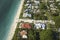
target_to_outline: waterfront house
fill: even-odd
[[[32,26],[28,23],[23,23],[22,22],[21,27],[24,28],[30,29],[31,27]]]
[[[31,17],[31,14],[28,14],[28,12],[24,13],[23,12],[23,17]]]
[[[20,31],[20,36],[24,39],[28,38],[27,37],[27,32],[25,30],[21,30],[23,31]]]

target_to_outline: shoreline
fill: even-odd
[[[10,30],[8,34],[7,40],[12,40],[13,37],[17,26],[18,21],[22,8],[23,8],[24,0],[19,1],[21,2],[18,8],[16,15],[12,24]]]

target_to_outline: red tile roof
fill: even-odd
[[[31,27],[32,26],[28,23],[24,23],[20,26],[22,26],[22,28],[26,28],[30,29]]]

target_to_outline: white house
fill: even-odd
[[[39,4],[40,2],[35,0],[34,2],[35,4]]]
[[[41,24],[42,27],[40,28],[45,29],[46,25],[45,24]]]
[[[35,6],[36,9],[40,8],[38,7],[40,6]]]
[[[24,13],[23,12],[23,17],[31,17],[31,14],[28,14],[28,12]]]
[[[27,4],[28,3],[31,1],[27,0]]]
[[[34,6],[32,4],[32,9],[34,9]]]
[[[39,23],[35,23],[34,27],[37,29],[41,28],[41,24]]]
[[[54,5],[52,4],[50,4],[50,7],[54,7]]]
[[[27,38],[27,35],[23,35],[22,38]]]
[[[44,29],[45,29],[46,25],[43,23],[35,23],[34,28],[39,29],[39,28]]]

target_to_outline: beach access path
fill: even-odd
[[[52,20],[39,20],[27,19],[19,19],[18,22],[24,21],[25,22],[30,22],[28,23],[36,22],[47,23],[54,24],[56,23]]]

